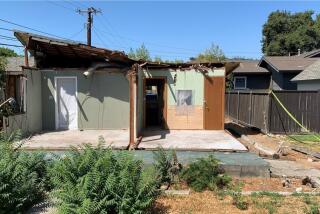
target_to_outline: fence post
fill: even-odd
[[[238,100],[237,107],[237,123],[239,123],[239,118],[240,104],[240,91],[238,91],[238,97],[237,102]]]
[[[228,115],[230,118],[230,89],[228,92],[228,98],[227,100],[228,104],[228,108],[227,106],[228,110]]]
[[[271,121],[273,116],[272,113],[272,97],[271,93],[268,93],[267,98],[267,109],[265,113],[264,111],[265,117],[264,116],[265,120],[265,125],[266,133],[270,133],[271,125]]]
[[[249,99],[250,97],[249,106],[249,119],[248,124],[252,125],[251,120],[251,113],[253,112],[251,112],[253,108],[252,107],[252,89],[250,92]]]

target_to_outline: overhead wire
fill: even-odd
[[[24,47],[20,45],[8,44],[4,43],[0,43],[0,45],[5,46],[19,47]]]
[[[63,8],[67,10],[71,10],[71,11],[75,12],[75,10],[71,8],[65,6],[57,3],[58,2],[52,1],[47,1],[47,2],[59,7]]]
[[[23,28],[34,31],[35,32],[41,33],[44,34],[55,37],[62,39],[67,39],[65,38],[60,36],[54,35],[56,34],[49,33],[39,30],[29,27],[19,24],[16,23],[11,21],[0,18],[0,21],[13,25]]]

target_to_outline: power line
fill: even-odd
[[[0,18],[0,21],[10,24],[21,27],[27,29],[40,33],[55,37],[62,39],[67,39],[62,37],[61,37],[54,34],[44,32],[44,31],[37,30],[33,28],[29,27],[19,24],[3,19]]]
[[[65,6],[57,3],[58,2],[51,1],[47,1],[47,2],[59,7],[63,8],[67,10],[71,10],[73,13],[75,10]]]
[[[13,32],[14,30],[6,28],[4,28],[0,27],[0,30],[10,31]]]
[[[119,36],[117,37],[113,36],[116,34],[108,33],[106,34],[111,37],[113,41],[113,43],[116,43],[121,46],[122,45],[123,47],[123,43],[120,41]],[[103,26],[104,27],[107,29],[110,29],[108,30],[112,31],[110,27],[105,24],[105,20],[103,19],[101,18],[103,17],[97,16],[98,17],[98,21],[100,21],[100,22]],[[100,31],[102,31],[101,29]]]
[[[77,32],[70,36],[70,39],[74,38],[84,31],[85,27],[85,25],[81,30]]]
[[[98,32],[97,33],[95,27],[93,27],[93,30],[98,39],[102,42],[103,45],[107,47],[107,46],[99,35]]]
[[[23,47],[25,46],[18,45],[8,44],[4,43],[0,43],[0,45],[5,46],[19,47]]]
[[[14,37],[6,36],[4,35],[0,35],[0,37],[4,38],[18,40]]]

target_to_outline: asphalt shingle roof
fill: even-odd
[[[301,55],[299,56],[272,56],[266,57],[265,55],[264,59],[269,63],[274,66],[277,70],[282,71],[301,71],[305,69],[310,65],[314,63],[319,58],[306,58]]]
[[[260,62],[257,60],[245,60],[247,61],[242,61],[240,62],[238,67],[232,71],[236,74],[239,73],[262,73],[266,74],[270,72],[266,69],[262,67],[259,67],[258,63]]]
[[[320,60],[318,60],[313,63],[313,64],[310,65],[299,74],[292,79],[292,81],[310,80],[320,79]]]

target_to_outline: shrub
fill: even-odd
[[[201,158],[197,160],[197,161],[190,164],[187,168],[183,170],[182,175],[182,179],[186,181],[189,186],[196,191],[202,191],[206,189],[213,190],[217,188],[222,188],[226,186],[230,183],[231,179],[230,177],[224,174],[223,175],[224,171],[221,167],[218,166],[218,160],[216,159],[211,155],[209,157],[205,158]]]
[[[159,147],[157,151],[153,152],[154,158],[154,166],[159,184],[168,184],[169,187],[175,180],[179,179],[179,174],[182,167],[181,168],[181,164],[178,163],[176,152],[173,150],[167,152],[161,147]]]
[[[97,148],[93,148],[89,145],[85,145],[81,147],[82,151],[73,148],[65,157],[55,162],[53,167],[50,171],[54,188],[53,194],[56,198],[58,202],[58,213],[142,213],[151,206],[157,194],[156,185],[153,180],[143,184],[142,173],[142,161],[134,159],[133,155],[127,152],[112,152],[110,149],[104,150],[101,144]]]
[[[0,148],[1,153],[0,158],[0,213],[23,213],[33,205],[39,202],[45,198],[45,192],[48,186],[46,174],[47,164],[44,158],[44,154],[38,153],[29,153],[14,149],[11,143],[1,141]]]
[[[238,209],[243,210],[247,210],[249,205],[247,201],[246,201],[242,195],[242,183],[238,184],[236,184],[236,185],[232,187],[232,191],[230,191],[230,194],[233,200],[233,205],[235,205]]]

